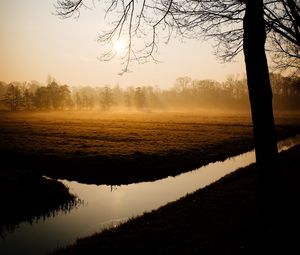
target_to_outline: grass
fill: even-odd
[[[4,164],[9,165],[13,164],[19,167],[32,169],[38,173],[57,178],[75,179],[81,182],[101,184],[120,184],[159,179],[171,175],[176,175],[217,160],[221,160],[249,150],[253,148],[252,127],[249,114],[229,114],[179,113],[152,113],[148,114],[134,113],[120,113],[108,114],[87,112],[83,113],[70,112],[64,113],[6,113],[2,112],[0,126],[0,150]],[[286,137],[295,133],[300,130],[300,116],[285,119],[282,117],[278,118],[278,128],[279,138]],[[18,161],[12,160],[18,157]]]
[[[0,171],[0,190],[1,194],[6,194],[1,197],[1,202],[2,204],[0,214],[0,235],[4,235],[8,232],[14,230],[20,222],[24,221],[31,222],[40,218],[45,217],[54,216],[59,210],[70,211],[76,204],[77,199],[69,193],[69,189],[59,182],[41,177],[36,175],[31,172],[22,170],[10,169],[2,168]]]
[[[293,254],[298,250],[299,210],[298,203],[300,192],[298,182],[300,175],[299,171],[300,159],[300,145],[280,155],[283,169],[281,182],[279,188],[282,200],[278,198],[278,211],[271,212],[278,217],[266,227],[259,215],[257,195],[257,172],[255,164],[237,171],[206,187],[158,209],[131,220],[119,226],[77,241],[74,245],[67,247],[56,252],[53,254],[103,254],[107,253],[114,254],[254,254],[267,253]]]

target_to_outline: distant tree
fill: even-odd
[[[160,98],[159,99],[159,94],[161,93],[160,89],[157,87],[153,88],[152,86],[149,86],[145,87],[145,93],[147,100],[147,107],[152,108],[162,108],[162,104]]]
[[[1,81],[0,82],[0,104],[3,105],[7,104],[6,102],[6,98],[7,84],[5,82]]]
[[[7,83],[6,83],[2,81],[0,81],[0,96],[4,96],[6,92],[7,87]]]
[[[54,81],[53,81],[49,84],[48,84],[46,88],[47,88],[49,98],[51,107],[55,110],[62,109],[67,105],[70,104],[71,99],[70,95],[70,91],[67,85],[59,85]]]
[[[146,104],[146,98],[144,89],[142,87],[138,87],[135,89],[134,100],[135,105],[138,109],[142,109],[145,108]]]
[[[96,98],[97,94],[97,92],[94,88],[87,86],[86,86],[76,90],[74,99],[76,107],[79,110],[90,110],[94,108],[96,100],[97,101],[99,100]]]
[[[175,90],[179,93],[183,92],[186,89],[190,86],[191,86],[192,79],[190,77],[184,76],[186,77],[180,77],[176,79],[175,83],[174,87],[175,85]]]
[[[70,107],[72,106],[71,93],[68,86],[66,85],[59,85],[55,82],[53,81],[45,87],[39,87],[36,91],[33,97],[33,100],[35,107],[41,110],[62,110],[66,107]]]
[[[102,93],[101,91],[101,96],[100,103],[102,110],[107,111],[112,107],[113,103],[113,92],[111,88],[107,86],[106,85],[103,89]]]
[[[25,109],[29,111],[32,110],[34,102],[34,94],[30,92],[31,91],[27,88],[25,88],[23,92],[23,102]]]
[[[47,85],[47,88],[49,96],[51,103],[51,107],[56,110],[61,106],[61,102],[62,98],[60,87],[55,81],[53,81]]]
[[[279,74],[275,74],[271,73],[270,77],[271,81],[274,99],[274,109],[279,110],[299,110],[300,106],[300,77],[293,76],[291,77],[285,77]]]
[[[75,95],[75,101],[76,109],[78,110],[82,110],[83,106],[83,100],[79,92],[76,92]]]
[[[89,110],[93,109],[95,105],[95,101],[93,96],[84,94],[82,96],[82,108],[88,110]]]
[[[73,103],[71,97],[71,92],[68,85],[61,85],[59,88],[59,94],[58,92],[59,102],[59,106],[61,109],[65,109],[67,107],[72,107]]]
[[[247,80],[244,78],[240,79],[237,77],[233,76],[229,76],[225,81],[223,84],[223,88],[236,98],[247,96],[247,91],[248,93],[247,86]]]
[[[34,96],[34,100],[33,98],[34,105],[37,109],[42,110],[50,110],[51,108],[51,99],[48,88],[46,87],[39,87],[36,91],[35,95]]]
[[[22,105],[22,96],[21,92],[20,87],[12,83],[11,82],[8,86],[6,93],[4,97],[4,101],[8,104],[12,112],[13,111],[17,111]]]
[[[56,85],[57,82],[54,76],[48,75],[47,74],[46,83],[47,86],[51,84],[51,83],[55,83]]]
[[[132,98],[129,92],[125,92],[124,94],[124,98],[125,108],[126,106],[128,110],[129,109],[132,107]]]
[[[119,105],[123,103],[123,101],[124,97],[122,88],[118,85],[114,86],[112,89],[113,97],[114,101],[113,99],[115,105]]]
[[[134,87],[128,87],[123,93],[124,103],[128,110],[132,108],[134,105],[134,97],[135,91]]]

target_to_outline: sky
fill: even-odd
[[[242,54],[232,63],[221,63],[213,53],[213,46],[207,42],[188,40],[183,43],[177,39],[173,39],[167,44],[160,44],[158,59],[160,63],[133,64],[130,68],[131,72],[122,75],[118,75],[122,69],[121,60],[116,58],[109,62],[103,62],[98,59],[103,51],[102,47],[97,41],[97,37],[100,31],[108,28],[103,15],[104,6],[103,2],[97,3],[96,8],[91,10],[83,9],[79,18],[61,19],[55,15],[54,0],[0,0],[0,81],[10,82],[15,81],[30,81],[35,80],[44,83],[48,75],[55,77],[57,81],[73,86],[88,86],[118,85],[122,87],[148,85],[166,88],[173,86],[177,77],[188,76],[194,79],[211,79],[223,81],[230,75],[242,75],[246,72]]]

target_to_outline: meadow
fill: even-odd
[[[16,168],[30,169],[36,173],[62,179],[63,178],[76,180],[82,182],[100,184],[119,184],[153,180],[185,172],[213,161],[221,160],[249,150],[253,148],[252,127],[249,113],[185,112],[169,112],[147,113],[136,112],[116,113],[90,112],[21,112],[17,113],[5,112],[0,112],[0,142],[0,149],[3,165]],[[279,139],[295,134],[300,131],[300,114],[279,114],[276,119],[278,135]]]

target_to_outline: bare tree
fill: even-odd
[[[105,86],[102,91],[101,94],[100,104],[103,111],[109,111],[113,104],[113,93],[112,89],[108,86]]]
[[[10,83],[7,88],[7,89],[6,93],[4,97],[4,101],[10,106],[11,111],[17,111],[20,107],[22,104],[22,97],[21,90],[19,86],[12,83]]]
[[[207,1],[199,0],[190,0],[186,1],[180,0],[145,0],[141,1],[131,0],[110,0],[106,10],[107,15],[111,13],[116,17],[112,23],[112,28],[99,34],[99,42],[107,44],[112,44],[121,38],[127,42],[123,57],[124,61],[124,71],[127,71],[130,61],[144,62],[150,59],[155,60],[155,54],[158,49],[158,44],[161,38],[167,42],[173,35],[187,38],[200,39],[204,37],[209,37],[214,39],[216,48],[216,53],[222,60],[230,60],[243,50],[243,27],[242,23],[246,8],[247,0],[211,0]],[[299,59],[299,48],[300,44],[299,31],[299,3],[295,0],[263,0],[263,11],[266,29],[270,34],[270,45],[269,49],[278,55]],[[78,17],[80,13],[80,8],[84,7],[89,8],[93,6],[94,0],[57,0],[57,14],[61,17],[66,18],[74,16]],[[110,59],[116,54],[113,49],[103,54],[103,59]],[[141,40],[143,43],[136,43]]]
[[[283,73],[287,73],[290,75],[299,76],[300,74],[300,48],[299,46],[292,43],[285,38],[279,34],[275,33],[272,33],[270,37],[272,38],[270,42],[270,50],[274,66],[273,67],[274,70]]]
[[[299,1],[294,0],[162,0],[110,0],[105,14],[114,13],[115,20],[112,24],[111,29],[99,35],[99,41],[105,43],[111,43],[122,38],[126,40],[126,50],[123,56],[124,62],[124,72],[126,72],[131,61],[145,62],[152,58],[155,62],[155,54],[161,39],[167,42],[173,35],[185,38],[199,39],[210,38],[214,40],[217,55],[224,60],[232,60],[239,52],[244,51],[249,97],[251,106],[257,165],[259,169],[260,188],[264,202],[268,201],[273,202],[276,183],[279,179],[278,154],[272,104],[272,93],[270,83],[268,66],[265,47],[268,32],[272,34],[271,40],[276,43],[274,35],[279,36],[298,49],[300,44],[299,33]],[[89,2],[82,0],[57,0],[57,14],[62,17],[68,17],[78,14],[81,7],[88,6]],[[114,56],[113,51],[109,51],[103,56],[108,59]],[[280,50],[285,53],[285,47]],[[138,44],[142,40],[144,44]],[[295,57],[299,57],[298,52]]]
[[[138,109],[144,109],[146,105],[146,99],[145,92],[145,88],[140,87],[136,87],[134,94],[134,99],[135,105],[137,108]]]
[[[277,1],[269,1],[269,4],[265,6],[264,13],[267,21],[266,24],[267,28],[270,32],[269,40],[268,49],[271,53],[275,68],[284,71],[288,71],[293,73],[297,75],[300,74],[300,5],[299,1],[293,0],[279,0]]]

